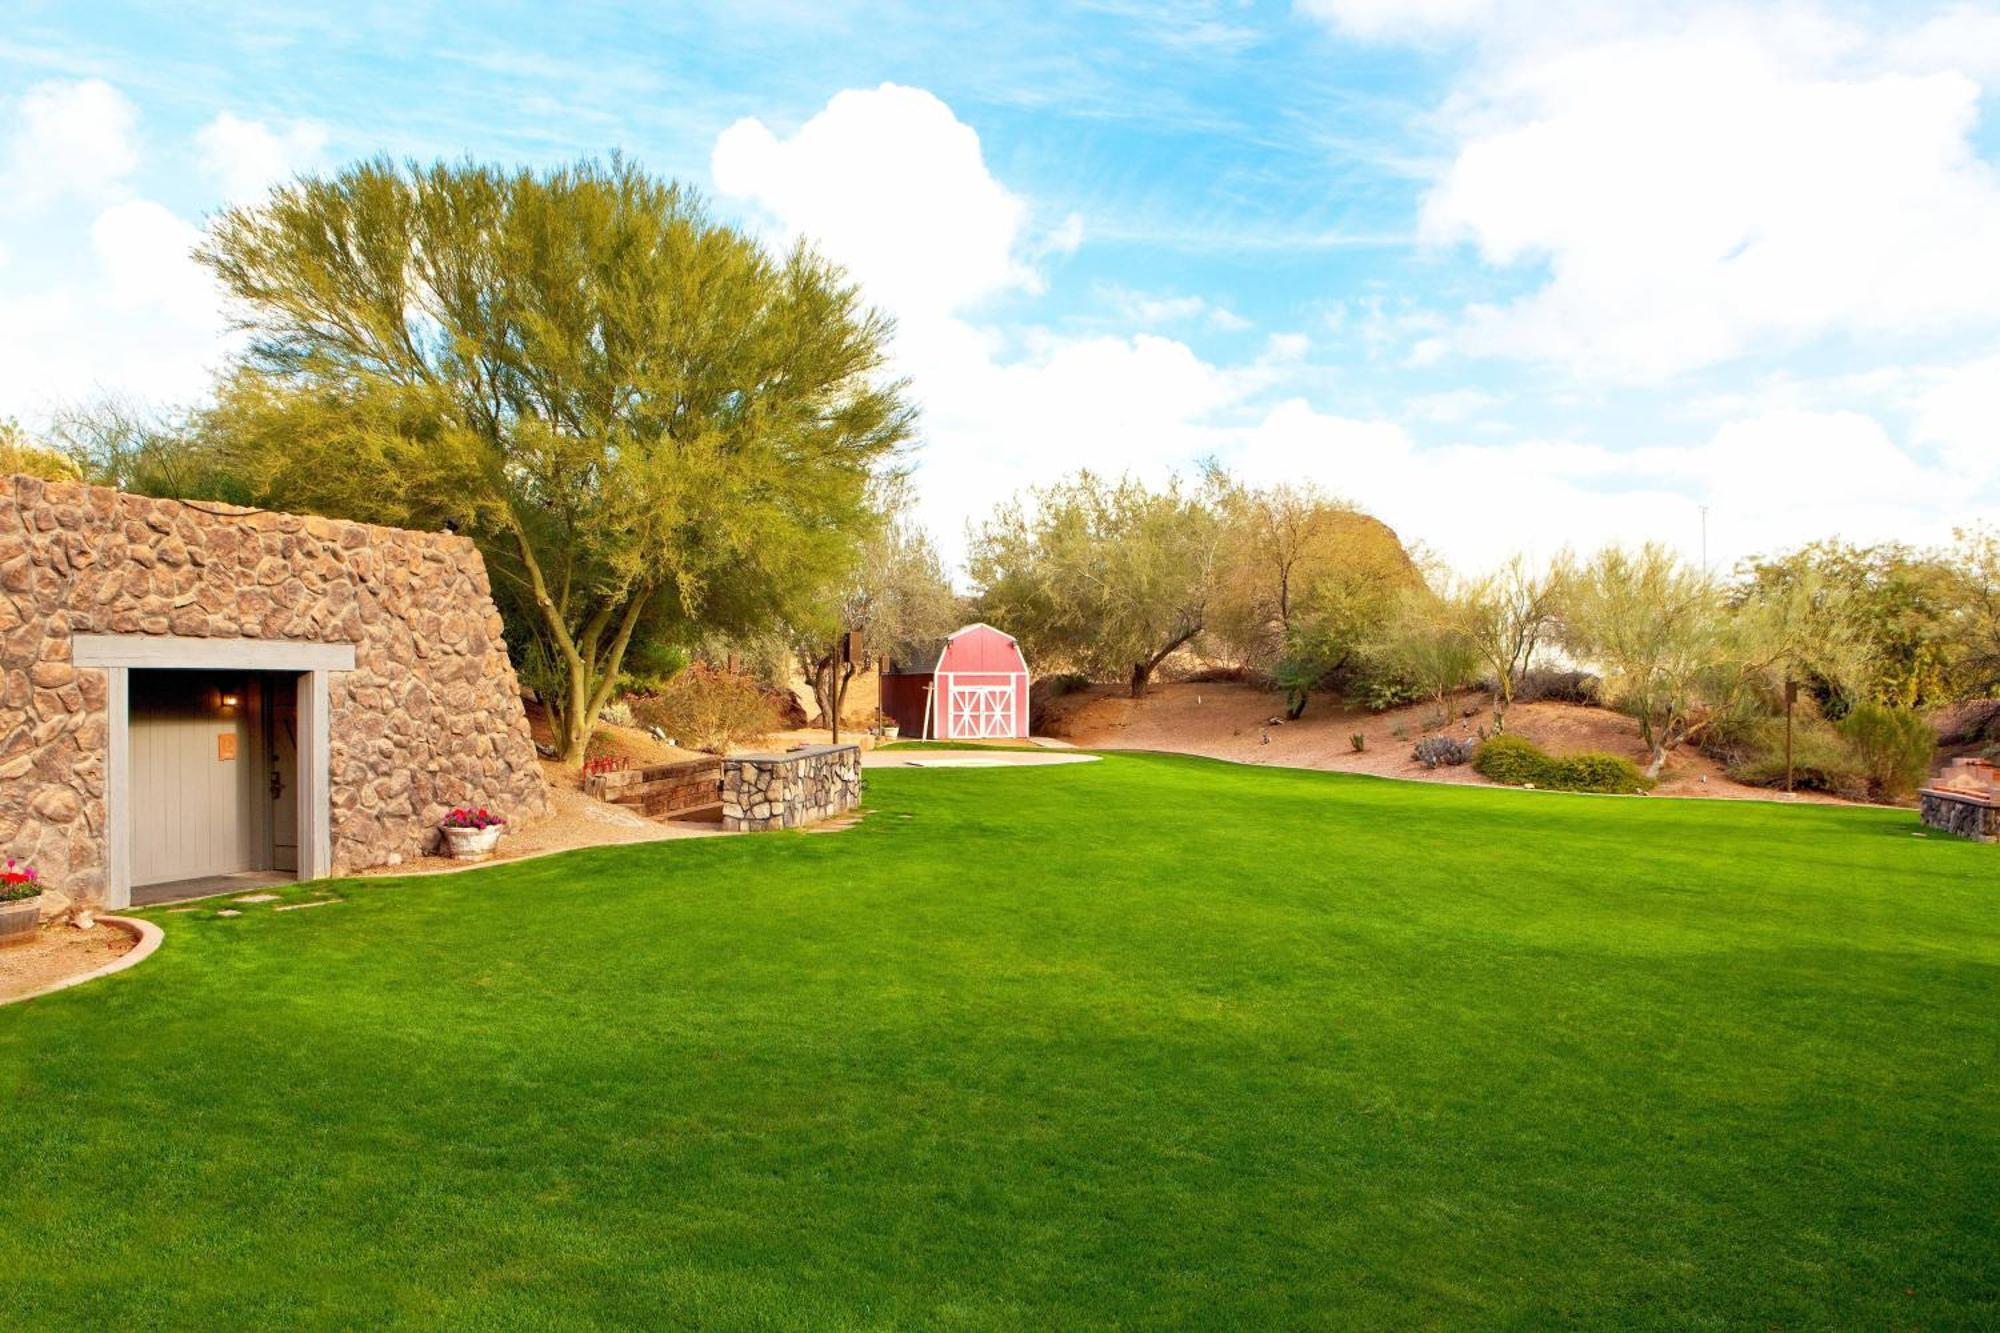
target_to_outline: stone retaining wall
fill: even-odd
[[[1959,836],[1990,843],[2000,839],[2000,811],[1991,800],[1975,794],[1928,788],[1919,793],[1921,821],[1924,825]]]
[[[756,754],[730,757],[723,760],[723,824],[730,830],[756,831],[803,826],[849,810],[859,803],[861,786],[861,750],[855,745],[810,747],[781,754]]]
[[[336,869],[363,868],[424,851],[436,840],[436,823],[454,804],[481,803],[515,817],[546,813],[547,797],[482,558],[469,538],[201,503],[148,499],[102,488],[0,476],[0,852],[35,862],[50,885],[84,901],[103,896],[107,729],[105,672],[72,666],[71,636],[78,633],[284,640],[355,645],[355,670],[332,675],[329,704],[332,858]]]

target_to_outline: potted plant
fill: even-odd
[[[35,938],[39,924],[41,904],[41,889],[38,872],[31,866],[8,857],[0,871],[0,947],[29,943]]]
[[[469,808],[462,807],[451,810],[441,824],[450,854],[454,859],[483,860],[492,855],[506,823],[505,819],[483,807]]]
[[[877,732],[884,740],[896,740],[899,736],[899,723],[892,717],[886,714],[877,714]]]

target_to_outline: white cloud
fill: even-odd
[[[713,148],[711,167],[717,190],[724,197],[744,200],[767,216],[781,239],[807,238],[859,279],[869,297],[906,321],[925,321],[956,314],[999,292],[1035,288],[1038,278],[1018,253],[1028,221],[1028,206],[990,174],[976,133],[928,91],[886,83],[875,89],[843,91],[789,137],[781,137],[756,118],[741,119],[723,132]],[[1057,235],[1081,238],[1080,223]]]
[[[1972,149],[1980,86],[1964,73],[1855,72],[1857,36],[1832,27],[1724,14],[1700,19],[1671,34],[1645,34],[1504,62],[1448,108],[1460,144],[1422,206],[1422,234],[1431,244],[1471,243],[1493,265],[1545,264],[1548,281],[1516,302],[1473,308],[1452,342],[1463,351],[1556,361],[1587,375],[1649,380],[1829,333],[1899,334],[1991,325],[2000,306],[2000,175]]]
[[[99,79],[51,81],[32,86],[12,105],[5,172],[0,184],[14,205],[40,206],[69,195],[98,196],[111,189],[137,166],[137,110],[120,92]]]
[[[223,111],[196,133],[195,141],[204,174],[219,186],[226,201],[233,204],[255,201],[273,186],[299,173],[325,166],[326,129],[313,121],[297,121],[277,131],[259,120],[241,118]]]
[[[1298,0],[1298,11],[1326,22],[1345,33],[1364,38],[1428,38],[1460,33],[1494,17],[1501,7],[1493,0]]]
[[[1198,323],[1224,332],[1239,332],[1252,328],[1252,323],[1227,307],[1195,295],[1172,295],[1139,291],[1114,286],[1102,288],[1102,295],[1122,318],[1140,327],[1155,328],[1168,325]]]

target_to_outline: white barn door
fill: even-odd
[[[958,739],[1011,738],[1015,735],[1015,685],[952,685],[950,694],[953,736]]]

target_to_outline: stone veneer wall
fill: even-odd
[[[859,803],[861,783],[861,753],[858,745],[814,746],[782,754],[745,755],[726,758],[723,764],[723,824],[730,830],[752,831],[800,827],[854,808]]]
[[[482,558],[470,539],[215,504],[148,499],[97,487],[0,476],[0,853],[32,860],[51,886],[84,901],[102,897],[107,724],[105,672],[71,666],[71,636],[77,632],[349,643],[356,645],[356,670],[331,676],[329,717],[332,856],[336,870],[383,864],[430,848],[439,818],[455,804],[484,803],[517,817],[547,812],[547,796]]]
[[[1920,819],[1924,825],[1950,833],[1984,842],[1993,842],[2000,838],[2000,809],[1990,800],[1974,794],[1927,788],[1920,792]]]

